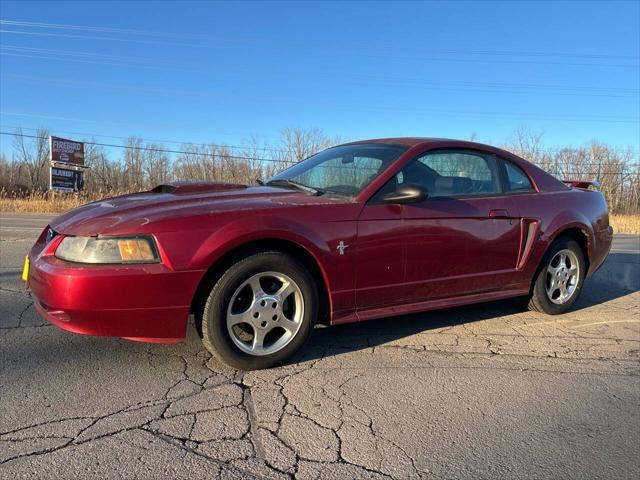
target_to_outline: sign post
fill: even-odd
[[[84,143],[58,137],[50,136],[50,168],[49,187],[51,191],[76,192],[82,191],[84,187],[84,173],[88,167],[84,163]]]

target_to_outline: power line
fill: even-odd
[[[156,62],[152,60],[143,58],[96,54],[85,52],[76,52],[61,50],[33,48],[10,45],[5,45],[1,47],[0,55],[25,58],[30,58],[47,61],[66,62],[113,66],[123,66],[139,68],[164,68],[196,69],[200,67],[193,65],[181,65]],[[538,94],[601,97],[626,98],[637,98],[638,89],[616,89],[599,87],[586,87],[550,86],[525,84],[524,85],[499,83],[495,84],[489,83],[457,82],[459,86],[472,91],[479,91],[491,93]],[[425,82],[420,79],[403,78],[398,82],[394,79],[375,76],[354,75],[353,78],[346,77],[346,81],[353,81],[363,77],[368,84],[376,83],[380,85],[393,87],[398,86],[431,86],[440,90],[459,91],[458,89],[451,88],[456,82],[447,82],[446,86],[431,82]],[[556,88],[553,92],[521,91],[506,91],[505,88],[544,89]],[[616,92],[626,92],[631,95],[609,93]],[[211,92],[201,92],[198,94],[211,95]],[[189,94],[184,92],[177,91],[173,94]],[[578,119],[575,121],[585,121],[585,119]],[[105,85],[101,88],[112,88]],[[371,79],[376,79],[372,83]],[[585,93],[589,91],[595,93]]]
[[[47,49],[42,49],[18,46],[1,47],[6,51],[1,54],[6,56],[21,57],[52,61],[62,61],[79,63],[100,64],[119,66],[128,66],[150,68],[168,68],[166,67],[198,70],[200,66],[194,65],[181,65],[156,62],[149,59],[134,59],[128,60],[127,57],[120,57],[83,52],[78,52]],[[575,66],[586,65],[612,66],[623,67],[637,67],[640,66],[636,64],[622,65],[616,65],[612,64],[606,65],[577,63],[555,62],[543,62],[543,64],[549,64]],[[488,62],[484,60],[470,59],[436,58],[427,58],[428,60],[439,61],[466,62]],[[509,60],[490,60],[489,63],[541,63],[539,62],[533,62]],[[51,54],[62,55],[57,57],[52,56]],[[0,30],[0,32],[13,33],[2,30]],[[375,56],[367,55],[365,56],[380,57],[380,55]],[[140,61],[146,62],[143,65]],[[92,60],[91,57],[97,58]]]
[[[32,118],[70,122],[74,122],[89,123],[105,125],[135,126],[138,128],[142,127],[153,128],[178,128],[178,125],[168,124],[162,124],[136,123],[112,121],[103,121],[88,119],[84,119],[37,114],[21,112],[0,111],[0,116],[8,116]],[[238,132],[224,132],[225,135],[234,135]],[[224,134],[221,131],[220,134]]]
[[[444,109],[397,107],[374,105],[370,107],[362,106],[351,106],[343,104],[330,104],[324,103],[332,108],[351,111],[358,110],[364,111],[385,112],[435,113],[443,115],[502,118],[500,119],[529,118],[543,120],[550,120],[584,122],[609,123],[640,123],[640,118],[635,116],[597,115],[564,114],[546,113],[520,112],[482,111]],[[10,116],[19,116],[84,122],[99,123],[95,120],[78,119],[55,117],[29,113],[0,111],[0,114]],[[291,101],[293,99],[281,99],[271,98],[280,102]],[[296,100],[296,104],[311,104],[302,100]],[[126,122],[102,122],[106,123],[126,125]]]
[[[67,134],[103,138],[124,139],[132,137],[148,143],[166,143],[180,145],[189,145],[207,147],[227,148],[241,150],[254,150],[295,154],[297,150],[286,149],[274,147],[256,147],[249,145],[245,146],[220,143],[201,143],[185,140],[150,139],[134,135],[107,135],[95,133],[64,130],[55,129],[57,132]],[[629,152],[634,155],[639,151],[632,147],[627,147],[607,146],[607,149],[625,153]],[[571,146],[561,148],[543,148],[540,153],[557,153],[571,150]],[[24,130],[37,131],[41,128],[26,127],[13,125],[1,124],[6,128],[13,128],[19,130]],[[589,146],[577,148],[587,149],[592,148]],[[566,165],[574,165],[570,161]],[[613,160],[610,164],[617,164]]]
[[[0,55],[5,56],[27,58],[59,62],[61,61],[79,63],[123,67],[150,68],[160,69],[167,68],[159,65],[137,63],[135,62],[126,63],[106,60],[105,61],[99,60],[93,60],[82,58],[77,58],[59,57],[48,55],[43,55],[24,53],[18,53],[7,51],[0,51]]]
[[[638,68],[640,64],[623,64],[601,63],[574,62],[560,61],[542,61],[520,60],[473,59],[451,58],[418,57],[416,56],[391,55],[372,54],[361,54],[361,56],[372,58],[392,58],[400,60],[419,60],[438,61],[464,63],[487,63],[510,64],[522,64],[545,65],[574,66],[588,66],[607,67]]]
[[[265,158],[227,154],[223,154],[196,152],[192,152],[180,150],[174,150],[149,147],[137,147],[125,145],[108,144],[97,142],[90,142],[86,141],[82,142],[89,145],[135,150],[179,154],[183,154],[210,157],[231,158],[238,159],[291,164],[297,163],[297,160],[286,160],[270,158]],[[0,135],[46,140],[50,138],[37,135],[33,135],[18,133],[0,131]],[[559,173],[577,175],[587,174],[591,175],[606,174],[625,174],[625,172],[581,172],[568,171]],[[599,163],[589,165],[590,168],[606,165],[613,165],[613,163]],[[626,168],[631,168],[640,167],[640,163],[635,164],[627,164],[623,166]],[[556,168],[563,163],[556,163],[548,166]],[[573,165],[570,162],[565,165]]]
[[[50,29],[75,30],[110,33],[136,35],[160,37],[179,38],[195,38],[193,37],[171,34],[166,32],[159,32],[144,30],[127,29],[106,27],[88,26],[49,23],[41,22],[34,22],[10,20],[4,20],[0,20],[0,25],[9,25],[13,26],[26,27]]]
[[[125,56],[100,54],[89,52],[82,52],[74,51],[43,48],[27,47],[16,45],[12,45],[2,44],[0,49],[10,51],[24,52],[48,55],[51,54],[66,56],[74,56],[84,58],[102,58],[108,60],[136,63],[148,61],[144,58]]]
[[[636,88],[603,87],[589,86],[578,86],[574,85],[526,83],[517,83],[517,84],[502,82],[483,82],[483,83],[464,81],[452,81],[448,80],[446,84],[467,85],[480,85],[488,87],[502,88],[507,87],[530,88],[553,89],[559,89],[564,90],[569,89],[595,91],[615,91],[638,92],[640,89]],[[378,77],[385,80],[391,80],[404,79],[414,81],[419,81],[423,79],[414,77],[410,77],[403,75],[402,77],[394,76],[390,76]],[[355,75],[356,77],[369,78],[372,76],[362,75]]]
[[[212,37],[208,35],[180,35],[166,32],[93,26],[61,24],[12,20],[0,20],[0,25],[5,25],[30,28],[52,29],[109,33],[125,35],[133,35],[172,38],[191,40],[203,40],[220,41],[221,37]],[[594,53],[542,52],[538,51],[478,50],[445,49],[432,49],[427,52],[434,54],[442,54],[510,56],[554,57],[600,59],[639,59],[639,55],[629,55]],[[254,37],[251,41],[257,42],[265,38]],[[425,52],[422,50],[412,49],[416,52]],[[232,39],[237,41],[237,37],[227,37]],[[367,43],[366,47],[371,48]]]
[[[296,161],[292,161],[279,159],[244,156],[229,154],[208,153],[165,149],[150,147],[136,147],[125,145],[110,144],[95,142],[88,142],[86,141],[82,143],[90,145],[133,150],[149,151],[151,152],[164,153],[183,154],[209,157],[230,158],[246,160],[253,160],[267,162],[285,163],[288,164],[296,163]],[[46,140],[50,137],[43,137],[35,135],[24,134],[0,131],[0,135],[29,138],[42,140]]]
[[[234,145],[211,143],[201,143],[189,141],[183,141],[160,139],[153,139],[145,138],[133,135],[108,135],[92,133],[63,130],[56,129],[57,132],[68,134],[79,135],[102,138],[125,139],[131,137],[141,140],[148,143],[165,143],[181,145],[189,145],[206,147],[227,148],[239,150],[254,150],[287,153],[296,153],[295,150],[291,150],[273,147],[259,147]],[[3,124],[2,126],[6,128],[24,129],[38,132],[39,128],[16,126]]]
[[[378,81],[389,82],[389,84],[404,85],[396,80],[407,80],[412,83],[429,86],[453,86],[495,89],[500,93],[504,88],[543,90],[551,91],[556,90],[576,92],[615,93],[626,93],[635,96],[640,92],[640,89],[632,88],[600,87],[587,86],[515,83],[491,82],[481,82],[455,81],[449,80],[442,82],[424,81],[423,79],[414,77],[399,77],[377,76],[372,75],[366,76],[356,74],[349,77],[355,80],[368,80],[372,79]],[[27,75],[5,74],[3,76],[24,79],[45,80],[50,82],[67,83],[75,85],[86,85],[88,82],[72,82],[66,79],[36,75]],[[113,88],[133,89],[137,88],[130,85],[107,83],[109,84],[92,82],[90,85]],[[201,95],[208,92],[201,90],[170,90],[164,89],[160,92],[167,93],[184,93]],[[323,73],[319,72],[313,76],[321,77]]]
[[[159,45],[185,47],[194,47],[199,48],[203,45],[184,43],[180,43],[154,40],[156,41],[137,39],[124,38],[84,35],[75,35],[59,33],[30,32],[0,29],[0,33],[46,37],[52,37],[78,39],[94,40],[114,42],[135,43],[151,45]]]
[[[559,61],[548,61],[544,62],[525,60],[507,60],[485,59],[464,59],[447,57],[443,58],[424,56],[373,55],[369,54],[357,54],[354,56],[359,56],[373,58],[394,58],[400,60],[424,60],[442,62],[460,62],[465,63],[469,62],[480,63],[530,64],[545,65],[572,66],[618,67],[625,68],[637,68],[640,64],[622,64],[600,63],[573,62]],[[167,42],[149,41],[134,39],[122,39],[122,38],[64,34],[35,32],[28,32],[0,29],[0,33],[11,34],[17,34],[41,36],[49,36],[79,39],[85,39],[153,44],[194,47],[201,47],[201,45],[187,44],[180,44]],[[72,58],[68,61],[74,61]]]
[[[167,143],[171,144],[235,149],[238,150],[256,150],[268,152],[275,152],[292,154],[296,154],[297,150],[286,149],[274,147],[255,147],[250,145],[246,146],[218,143],[201,143],[185,140],[150,139],[134,135],[107,135],[95,133],[64,130],[55,129],[57,132],[67,134],[103,138],[124,139],[132,137],[148,143]],[[632,147],[627,147],[607,146],[608,149],[624,153],[629,152],[635,156],[638,151]],[[545,148],[540,151],[544,154],[571,151],[572,147],[565,147],[561,148]],[[17,130],[22,130],[39,131],[40,128],[27,127],[3,124],[1,125],[6,128],[13,128]],[[578,147],[584,150],[592,147],[588,146]],[[567,162],[566,165],[575,165],[571,162]],[[618,164],[612,160],[611,164]]]
[[[510,93],[528,95],[532,94],[545,95],[562,95],[588,97],[638,98],[638,90],[634,92],[620,89],[621,94],[615,94],[615,90],[590,93],[591,92],[576,88],[567,87],[560,89],[565,91],[546,91],[542,88],[530,90],[528,86],[523,86],[524,90],[516,90],[520,87],[516,84],[500,87],[490,84],[467,82],[459,82],[458,88],[454,88],[457,82],[438,83],[430,82],[389,83],[375,80],[366,84],[370,85],[379,85],[396,87],[400,86],[430,87],[436,90],[482,92],[503,94]],[[212,91],[179,90],[139,87],[124,84],[97,82],[80,82],[63,79],[33,75],[26,75],[4,74],[5,77],[17,78],[35,83],[55,85],[65,87],[75,86],[134,91],[185,96],[213,96]],[[111,65],[116,65],[109,62],[85,62],[81,63],[93,63]],[[19,54],[6,53],[11,56],[31,56]],[[46,59],[54,59],[52,56]],[[142,65],[146,67],[154,65]],[[347,81],[352,80],[346,77]]]

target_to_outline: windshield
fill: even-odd
[[[288,180],[321,192],[328,192],[351,196],[355,196],[396,160],[408,148],[403,146],[379,144],[354,144],[329,148],[291,167],[272,178],[268,183],[281,184]]]

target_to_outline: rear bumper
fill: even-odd
[[[64,262],[50,255],[40,256],[35,247],[30,256],[29,282],[35,299],[34,304],[39,314],[46,320],[62,329],[81,334],[122,337],[140,341],[159,342],[175,342],[184,338],[192,296],[204,272],[196,271],[176,272],[161,264],[114,266],[90,266]]]
[[[589,269],[587,276],[589,277],[595,273],[605,261],[611,249],[613,238],[613,228],[609,225],[608,227],[595,233],[595,238],[594,245],[590,261]]]

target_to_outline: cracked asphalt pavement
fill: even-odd
[[[292,363],[276,369],[245,373],[221,365],[203,348],[192,327],[185,342],[173,345],[141,344],[118,339],[78,336],[48,325],[38,318],[20,280],[23,257],[50,216],[2,214],[0,218],[0,478],[298,478],[302,479],[383,478],[636,478],[640,468],[640,237],[617,236],[609,260],[587,283],[574,310],[554,318],[529,311],[513,300],[329,328],[317,328],[310,343]]]

